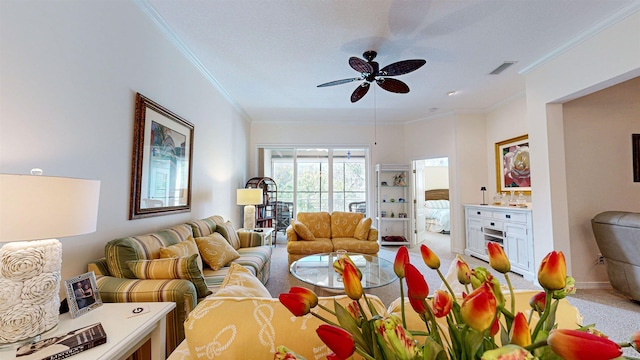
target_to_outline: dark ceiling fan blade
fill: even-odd
[[[380,70],[379,74],[385,76],[394,76],[406,74],[416,70],[426,64],[426,60],[420,59],[413,59],[411,60],[406,60],[397,62],[386,66]]]
[[[329,82],[318,85],[316,86],[319,87],[325,87],[343,84],[359,80],[362,80],[362,77],[358,77],[360,78],[355,78],[343,79]]]
[[[368,91],[371,85],[367,82],[363,82],[362,84],[355,89],[351,96],[351,102],[354,103],[361,99]]]
[[[407,84],[399,80],[391,78],[382,78],[377,80],[376,79],[377,84],[382,88],[388,91],[396,93],[408,93],[410,90]]]
[[[367,62],[359,58],[355,57],[351,57],[349,60],[349,65],[355,70],[360,73],[372,73],[374,70],[372,66]]]

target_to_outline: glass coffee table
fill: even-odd
[[[292,263],[290,267],[290,272],[295,278],[319,288],[334,292],[339,292],[344,291],[344,287],[341,276],[333,269],[333,262],[338,258],[337,253],[328,253],[309,255],[298,260]],[[369,289],[387,285],[398,279],[394,271],[392,262],[372,255],[348,253],[349,256],[362,273],[362,279],[361,281],[363,289]]]

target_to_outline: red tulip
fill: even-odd
[[[490,329],[490,336],[492,337],[498,334],[500,327],[499,317],[496,317]]]
[[[569,329],[554,329],[549,334],[547,341],[552,351],[561,357],[565,360],[581,360],[585,359],[596,360],[607,360],[619,357],[622,353],[621,347],[617,344],[607,338],[587,333],[582,331]]]
[[[355,349],[355,343],[353,338],[349,332],[339,327],[326,324],[318,325],[316,332],[320,338],[335,354],[340,359],[346,359],[354,353]]]
[[[470,283],[471,281],[471,271],[469,265],[464,261],[460,255],[456,255],[456,259],[457,277],[458,280],[461,284],[466,285]]]
[[[543,290],[531,297],[529,303],[532,309],[533,309],[539,313],[541,313],[545,310],[546,300],[546,294]]]
[[[363,291],[361,281],[358,275],[356,268],[349,262],[344,262],[343,279],[343,283],[346,294],[353,300],[358,300],[362,297]]]
[[[439,268],[440,266],[440,260],[438,256],[430,249],[425,245],[423,244],[420,248],[421,253],[423,260],[428,267],[435,270]]]
[[[511,339],[510,343],[524,347],[529,346],[532,342],[531,335],[526,317],[522,312],[518,312],[515,317],[512,326],[510,335]]]
[[[640,352],[640,331],[636,331],[631,337],[629,343],[630,341],[631,346],[637,351]]]
[[[291,287],[289,293],[302,295],[301,296],[309,303],[311,309],[318,305],[318,298],[316,294],[311,290],[306,288],[300,287]]]
[[[542,287],[548,290],[555,290],[564,289],[566,282],[566,264],[564,254],[561,252],[552,251],[543,258],[539,268],[538,277],[538,281]]]
[[[429,289],[427,284],[423,276],[415,266],[409,263],[405,265],[405,274],[408,290],[408,296],[418,299],[425,299],[429,294]]]
[[[487,243],[487,247],[489,259],[490,266],[497,271],[504,274],[510,271],[510,262],[502,247],[497,243],[491,241]]]
[[[414,298],[412,297],[408,297],[411,306],[417,314],[425,314],[427,313],[426,302],[424,299]]]
[[[497,309],[497,301],[492,291],[486,283],[469,294],[463,301],[461,305],[460,313],[465,324],[474,329],[479,331],[483,331],[489,328],[492,324],[496,315]]]
[[[310,312],[310,307],[309,303],[303,296],[299,294],[287,293],[283,293],[279,295],[279,301],[295,316],[304,316]]]
[[[397,251],[394,263],[394,271],[397,276],[401,279],[405,277],[404,271],[404,267],[410,260],[408,250],[405,246],[401,246]]]
[[[434,294],[433,301],[433,312],[435,316],[439,318],[447,316],[451,310],[453,305],[453,299],[451,295],[447,292],[442,290],[436,290]]]

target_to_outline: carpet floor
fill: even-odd
[[[583,325],[596,324],[598,329],[609,336],[613,340],[618,342],[627,341],[635,331],[640,331],[640,303],[633,301],[611,289],[585,289],[579,290],[569,298],[570,303],[578,308],[584,319]],[[272,296],[277,298],[280,293],[287,292],[291,286],[313,287],[295,278],[289,272],[286,248],[286,236],[279,232],[276,237],[276,245],[273,249],[270,278],[266,286]],[[441,270],[445,275],[456,255],[449,250],[449,235],[430,233],[424,244],[437,254],[441,261]],[[424,263],[420,254],[419,246],[415,246],[409,250],[411,263],[419,269],[424,276],[431,292],[441,287],[442,281],[434,270],[429,269]],[[400,296],[399,282],[395,281],[389,285],[369,290],[366,294],[373,294],[380,298],[384,304],[388,305]],[[524,289],[541,290],[539,286],[517,274],[510,272],[509,277],[515,289]],[[493,273],[504,284],[504,276],[494,271],[490,268],[488,263],[470,256],[462,255],[470,267],[483,266]],[[393,262],[395,258],[397,247],[389,246],[383,246],[379,252],[378,256]],[[634,349],[625,349],[624,356],[640,357]]]

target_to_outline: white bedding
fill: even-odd
[[[426,200],[425,203],[425,209],[426,227],[427,231],[436,232],[443,232],[441,231],[450,232],[450,217],[449,200]]]

